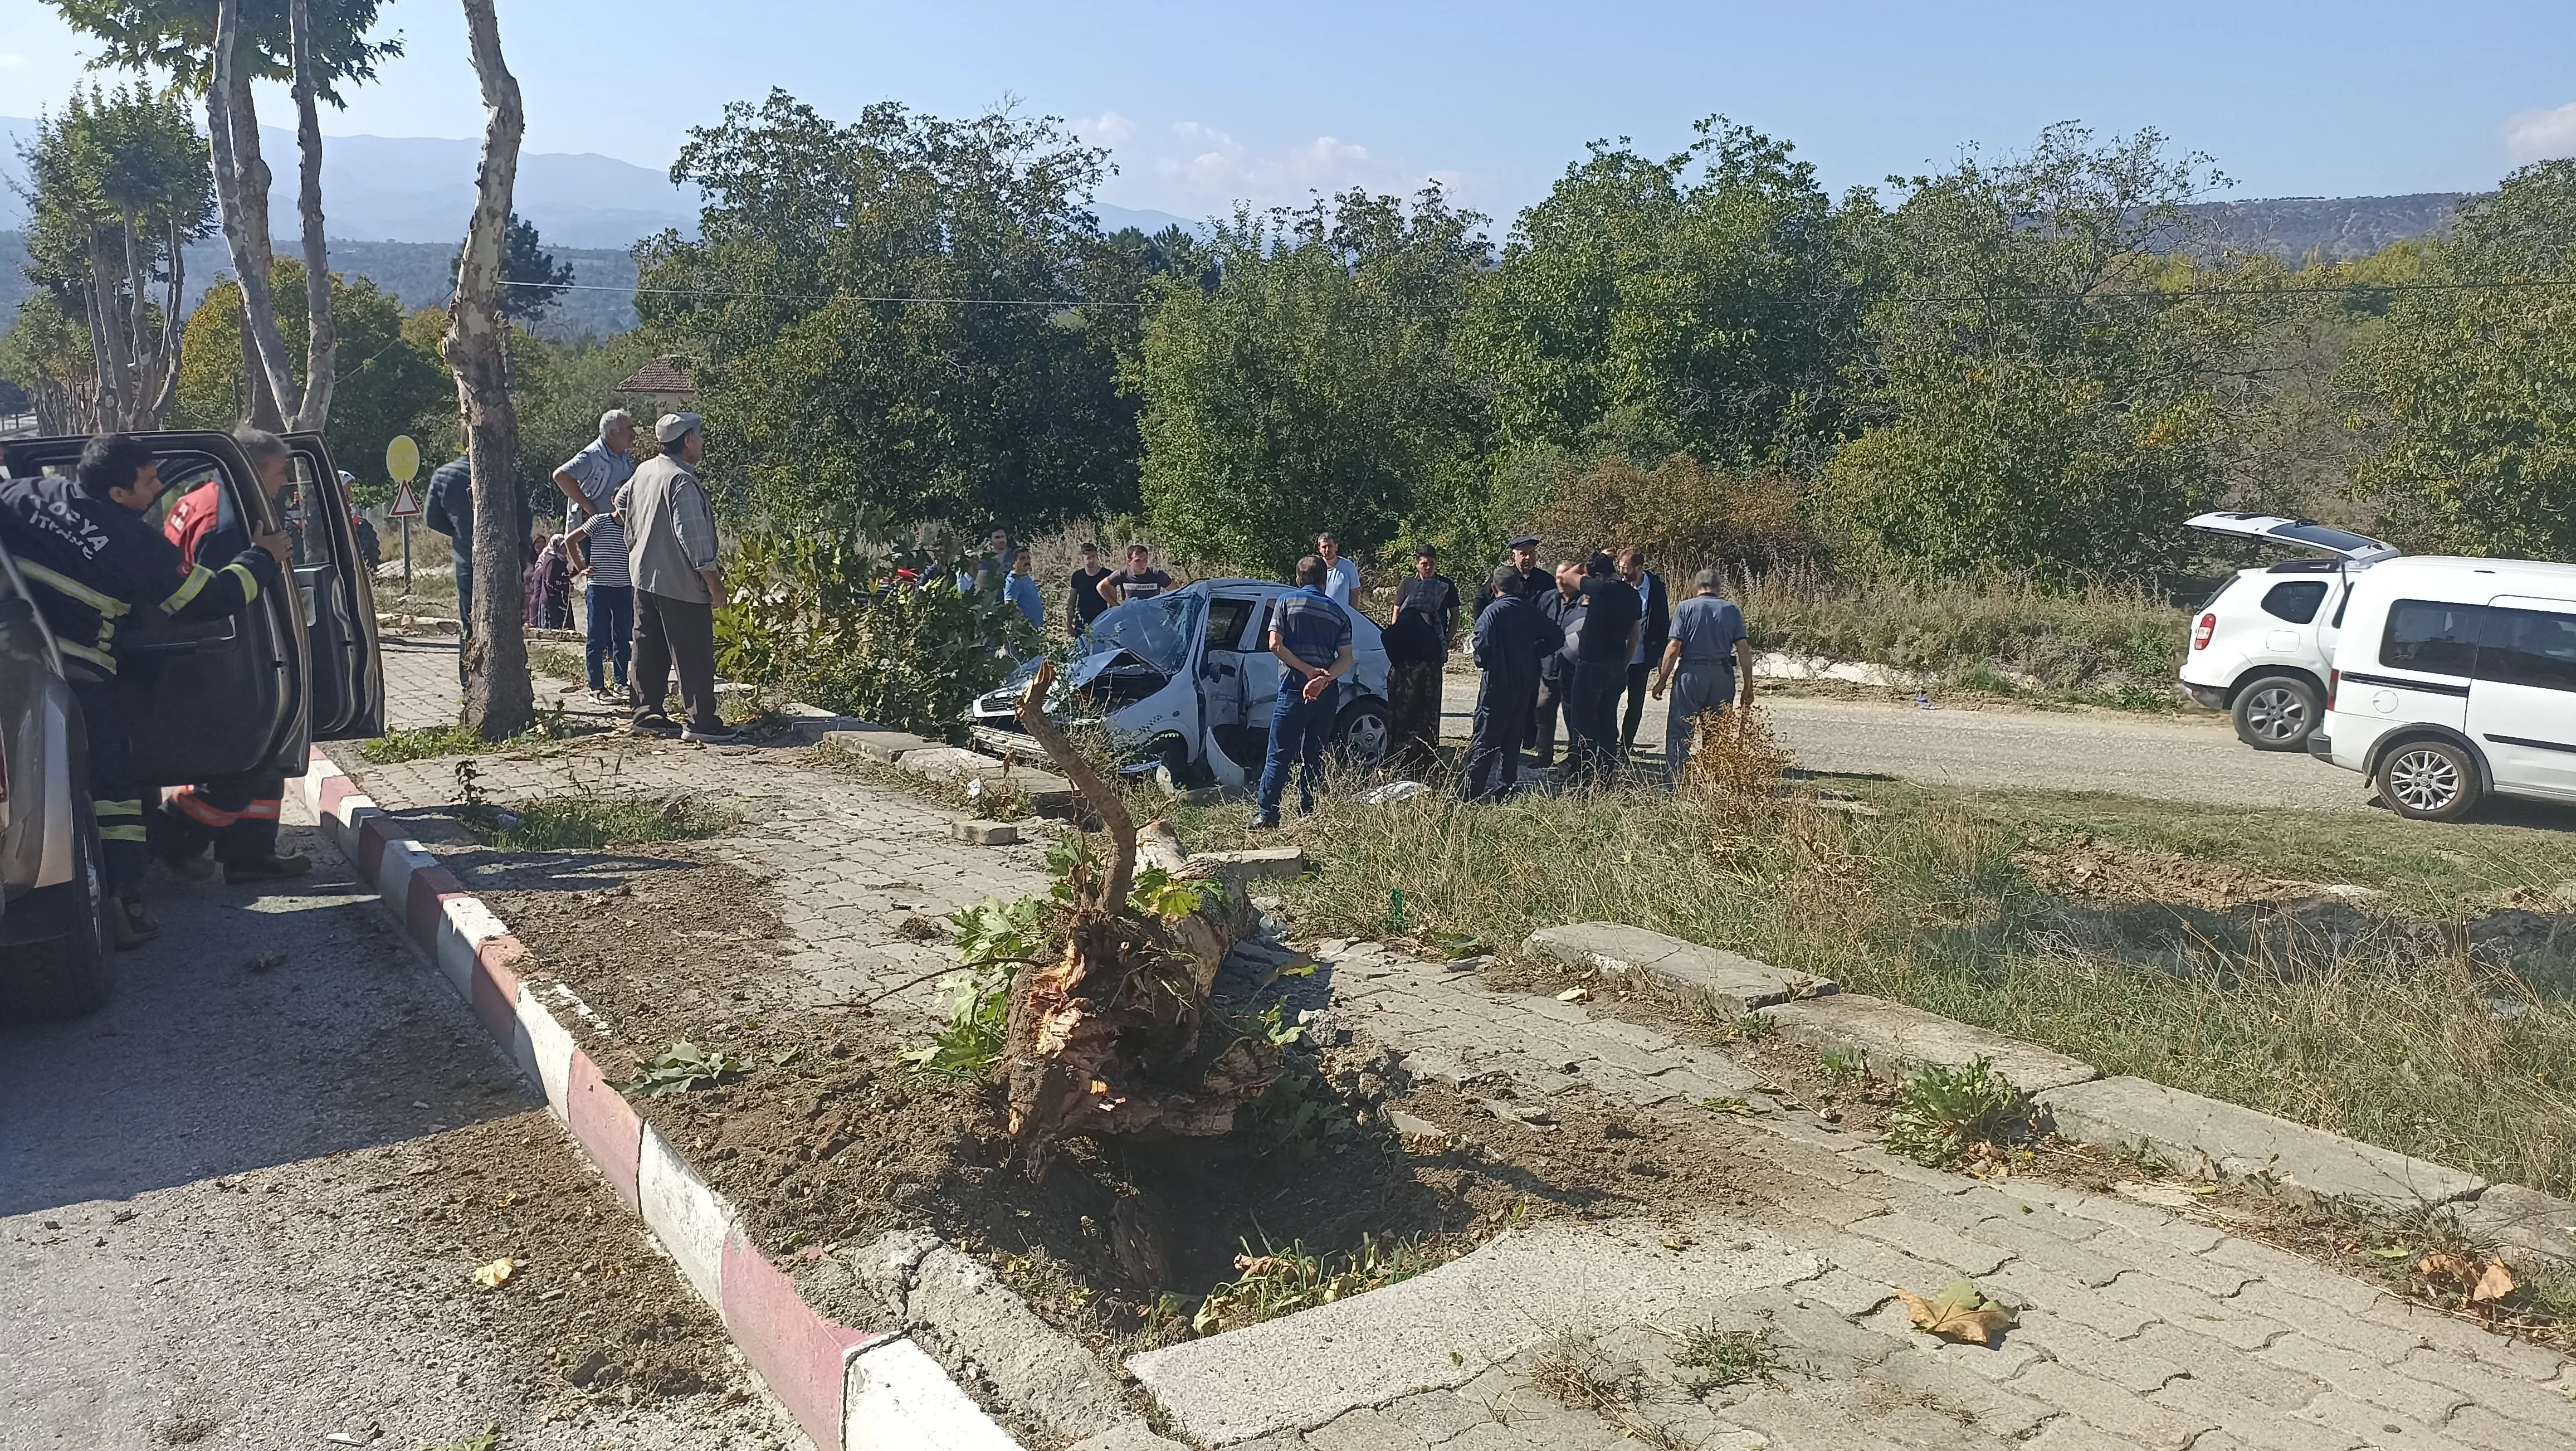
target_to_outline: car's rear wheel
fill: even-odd
[[[106,899],[90,800],[85,790],[76,790],[73,834],[74,870],[70,881],[24,894],[8,911],[11,936],[30,932],[50,939],[13,948],[11,968],[0,975],[0,1018],[24,1022],[61,1020],[85,1015],[102,1007],[112,994],[114,979],[106,927]]]
[[[2395,813],[2411,819],[2445,822],[2460,820],[2476,805],[2480,794],[2477,765],[2467,750],[2447,740],[2427,739],[2401,743],[2389,750],[2379,763],[2375,780],[2382,798]]]
[[[1360,768],[1373,768],[1386,761],[1392,742],[1391,718],[1383,700],[1363,697],[1344,708],[1335,721],[1333,747],[1343,760]]]
[[[2323,701],[2315,686],[2301,677],[2268,674],[2240,687],[2230,713],[2241,741],[2260,751],[2294,751],[2303,749],[2322,717]]]

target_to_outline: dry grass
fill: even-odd
[[[1880,664],[1952,677],[1978,672],[1977,680],[2012,671],[2056,692],[2115,692],[2124,686],[2167,692],[2185,651],[2189,614],[2142,586],[2099,585],[2074,593],[2048,590],[2025,578],[1912,581],[1843,576],[1815,569],[1782,569],[1731,584],[1727,594],[1738,602],[1757,648]]]
[[[1870,790],[1883,815],[1856,818],[1795,800],[1727,790],[1536,795],[1471,808],[1436,794],[1374,808],[1339,790],[1294,835],[1320,862],[1319,874],[1288,889],[1303,926],[1319,934],[1386,935],[1391,889],[1402,889],[1408,932],[1465,934],[1508,945],[1543,924],[1614,919],[1729,949],[2065,1051],[2102,1067],[2262,1109],[2392,1148],[2564,1195],[2576,1188],[2576,974],[2565,953],[2576,932],[2507,961],[2415,918],[2374,917],[2337,903],[2223,912],[2173,903],[2087,904],[2042,891],[2014,860],[2031,837],[1988,798],[1892,786]],[[2390,900],[2468,910],[2463,869],[2420,848],[2381,853]],[[2528,832],[2507,845],[2564,872],[2563,835]],[[1237,845],[1238,811],[1195,820],[1192,845]],[[2274,822],[2226,812],[2250,836],[2326,830],[2310,815]],[[2397,879],[2423,857],[2440,891]],[[2365,820],[2332,828],[2365,835],[2404,826]],[[2485,880],[2543,867],[2497,863]]]

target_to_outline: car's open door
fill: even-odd
[[[359,551],[347,496],[319,434],[295,434],[286,439],[294,455],[298,487],[296,577],[306,623],[312,674],[311,737],[323,741],[371,738],[384,732],[385,693],[371,578]]]
[[[246,611],[223,619],[174,623],[150,608],[120,619],[115,647],[121,675],[139,696],[130,725],[135,761],[149,784],[178,785],[273,770],[300,776],[309,756],[306,647],[299,604],[290,590],[264,590]],[[222,433],[170,432],[136,435],[153,447],[166,492],[149,519],[156,527],[176,500],[209,483],[219,487],[234,517],[272,530],[283,526],[272,504],[256,486],[256,474],[231,438]],[[12,475],[73,471],[86,438],[15,440],[6,445],[6,463]]]

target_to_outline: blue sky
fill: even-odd
[[[2196,12],[2070,4],[1456,3],[1265,6],[765,0],[735,4],[499,0],[505,48],[527,94],[531,150],[596,152],[665,167],[690,126],[714,120],[724,102],[782,87],[838,116],[886,96],[947,114],[1015,97],[1113,146],[1121,169],[1100,199],[1196,217],[1354,184],[1405,191],[1436,174],[1470,204],[1502,217],[1537,197],[1590,138],[1627,135],[1658,149],[1682,142],[1693,119],[1717,111],[1791,140],[1835,188],[1943,163],[1970,142],[2010,150],[2054,120],[2081,119],[2108,133],[2149,125],[2216,156],[2242,198],[2483,188],[2521,160],[2576,153],[2576,11],[2563,0],[2237,7]],[[326,133],[469,137],[482,123],[456,5],[397,0],[385,12],[411,52],[325,123]],[[0,114],[29,115],[60,100],[81,72],[84,43],[37,0],[0,0]],[[282,93],[263,107],[272,124],[290,124]]]

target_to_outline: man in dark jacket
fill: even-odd
[[[459,677],[466,677],[462,642],[471,635],[471,603],[474,578],[472,552],[474,507],[470,459],[460,455],[432,473],[422,519],[429,528],[448,535],[452,545],[460,636]],[[533,528],[533,514],[524,492],[513,483],[510,492],[515,501],[514,540],[527,540]],[[524,562],[513,557],[508,563],[502,578],[515,583],[522,577]]]
[[[1639,593],[1644,611],[1639,644],[1632,656],[1624,686],[1626,697],[1621,732],[1622,750],[1632,754],[1647,698],[1650,678],[1655,672],[1671,634],[1671,604],[1665,583],[1648,569],[1644,551],[1631,547],[1618,557],[1619,575]]]
[[[175,620],[217,619],[244,611],[265,590],[278,589],[290,544],[282,531],[253,531],[248,549],[215,567],[185,563],[176,547],[143,518],[163,490],[151,445],[125,434],[106,434],[90,439],[71,478],[48,476],[0,482],[0,536],[31,585],[64,658],[65,672],[83,713],[87,765],[111,938],[119,948],[137,946],[160,931],[139,897],[147,854],[142,774],[133,752],[130,723],[139,706],[121,674],[116,642],[120,620],[142,608]]]
[[[1555,587],[1538,595],[1530,602],[1558,630],[1562,645],[1544,658],[1540,672],[1541,686],[1531,728],[1537,767],[1544,770],[1554,763],[1556,727],[1560,714],[1567,715],[1569,756],[1572,752],[1575,722],[1568,708],[1575,656],[1588,609],[1588,601],[1580,589],[1580,567],[1571,561],[1560,563],[1555,570]]]
[[[1466,800],[1494,799],[1508,794],[1518,783],[1521,744],[1534,716],[1541,663],[1564,645],[1563,634],[1556,623],[1515,591],[1512,566],[1498,568],[1489,583],[1490,602],[1478,617],[1473,632],[1474,658],[1482,674],[1461,792]]]

